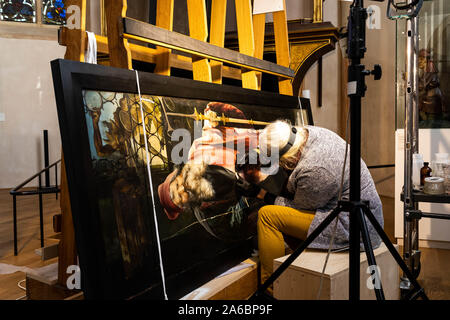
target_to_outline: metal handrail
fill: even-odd
[[[47,167],[35,174],[31,177],[27,179],[23,182],[11,190],[10,193],[12,195],[19,194],[20,192],[21,191],[17,191],[22,188],[27,184],[33,180],[37,177],[41,175],[43,172],[47,171],[54,166],[56,166],[60,161],[61,163],[61,159],[59,159]],[[55,176],[56,181],[55,185],[57,185],[57,173]],[[38,187],[41,188],[41,186]]]
[[[57,200],[60,189],[58,186],[58,170],[57,166],[61,159],[59,159],[53,163],[32,176],[11,190],[10,189],[10,193],[13,197],[13,221],[14,243],[14,254],[16,257],[18,253],[17,242],[18,242],[17,235],[17,205],[16,196],[33,195],[39,194],[39,205],[40,227],[40,236],[41,248],[44,247],[44,239],[43,216],[43,201],[42,194],[55,193]],[[53,167],[55,167],[55,186],[50,186],[42,187],[42,174],[49,171]],[[20,191],[23,187],[35,179],[35,178],[39,178],[39,185],[36,189],[23,191]]]

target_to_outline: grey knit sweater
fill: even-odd
[[[332,131],[320,127],[306,126],[309,133],[308,138],[297,165],[289,177],[287,187],[288,191],[294,194],[293,200],[277,197],[275,204],[286,206],[301,210],[302,209],[315,211],[315,216],[309,228],[308,235],[316,228],[337,205],[340,186],[343,162],[345,154],[345,141]],[[370,208],[379,223],[383,226],[383,218],[382,205],[370,173],[363,160],[361,160],[361,200],[370,200]],[[336,234],[333,249],[349,246],[349,212],[343,212],[339,215]],[[309,248],[328,249],[336,219],[310,244]],[[349,155],[348,155],[343,187],[342,200],[348,199],[349,195]],[[368,220],[366,219],[370,237],[374,248],[378,247],[382,241]]]

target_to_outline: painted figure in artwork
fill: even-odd
[[[201,137],[194,140],[189,151],[187,162],[176,168],[157,189],[160,201],[168,218],[175,221],[187,206],[192,208],[197,219],[203,222],[209,211],[223,212],[231,215],[230,223],[239,223],[242,219],[243,211],[251,206],[246,198],[237,196],[236,189],[240,188],[240,183],[245,183],[236,171],[236,164],[239,157],[258,147],[258,131],[253,128],[252,121],[247,121],[243,112],[233,105],[217,102],[210,102],[204,110],[204,117],[210,120],[204,120]],[[241,119],[243,123],[228,123],[223,119]],[[216,235],[207,224],[202,224],[211,234]]]
[[[121,94],[109,92],[86,91],[84,95],[85,108],[87,123],[91,137],[91,152],[94,162],[94,170],[105,171],[98,178],[100,184],[109,186],[110,193],[103,194],[104,188],[98,191],[102,200],[100,208],[102,212],[114,207],[114,216],[105,217],[105,219],[113,219],[117,226],[117,234],[125,273],[129,275],[142,266],[149,254],[147,247],[151,240],[146,226],[145,213],[148,209],[148,203],[142,199],[147,197],[146,184],[140,172],[146,158],[146,151],[144,147],[142,123],[137,95],[131,94]],[[152,102],[145,101],[142,105],[148,116],[144,120],[146,130],[149,134],[149,141],[151,145],[152,163],[157,167],[165,167],[168,163],[164,140],[163,129],[161,117],[161,100],[156,97]],[[113,238],[106,241],[115,241]]]

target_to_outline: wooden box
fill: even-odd
[[[274,298],[282,300],[316,300],[320,284],[320,279],[327,252],[315,250],[306,250],[292,263],[274,283]],[[348,299],[349,286],[349,256],[348,251],[339,253],[332,253],[329,258],[323,279],[322,289],[320,299],[323,300],[344,300]],[[374,252],[377,264],[380,270],[381,281],[386,300],[395,300],[399,299],[399,267],[385,245],[381,244]],[[360,294],[361,300],[375,300],[375,290],[368,288],[368,284],[372,283],[372,279],[368,269],[366,254],[361,252],[360,285],[361,285]],[[285,256],[274,260],[274,269],[275,269],[289,256]]]

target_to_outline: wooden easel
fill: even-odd
[[[129,43],[123,32],[123,20],[126,16],[127,0],[104,0],[107,27],[108,33],[107,37],[96,35],[98,53],[109,53],[109,66],[132,69],[132,59],[156,64],[155,73],[170,76],[171,72],[171,66],[192,71],[194,80],[210,82],[221,84],[224,77],[242,80],[242,87],[250,89],[261,90],[261,70],[255,69],[250,70],[244,65],[240,68],[223,66],[222,62],[196,55],[190,58],[172,53],[170,47],[158,46],[154,49]],[[223,48],[225,36],[226,0],[212,0],[211,25],[208,29],[205,0],[187,0],[190,37],[205,42],[210,32],[209,43]],[[239,53],[262,60],[264,48],[265,14],[252,15],[251,0],[235,0],[239,47]],[[67,181],[63,158],[61,177],[62,234],[59,251],[58,284],[65,286],[68,275],[66,271],[68,266],[77,264],[77,256]],[[86,0],[68,0],[65,6],[76,5],[81,9],[80,29],[72,30],[64,27],[60,29],[59,43],[67,47],[65,58],[83,62],[87,39],[86,32]],[[290,63],[286,10],[273,12],[274,30],[277,64],[284,67],[288,68]],[[157,0],[156,26],[172,31],[174,8],[174,0]],[[292,95],[292,77],[279,77],[279,90],[281,94]]]

